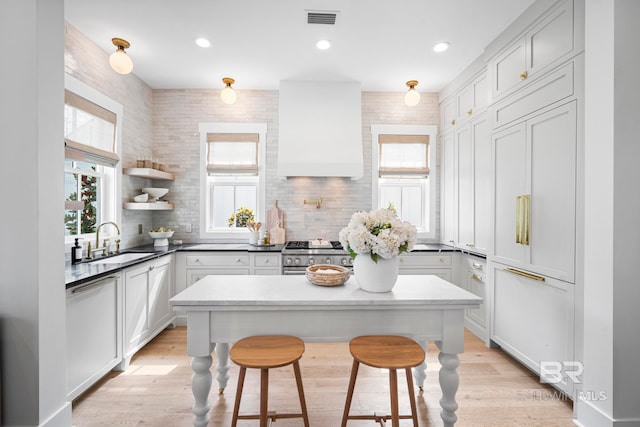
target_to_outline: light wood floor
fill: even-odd
[[[165,331],[135,355],[127,372],[112,372],[73,403],[73,422],[75,427],[98,426],[159,426],[183,427],[193,426],[190,358],[186,354],[186,328]],[[465,353],[460,356],[460,385],[456,398],[458,406],[458,426],[573,426],[571,401],[562,399],[559,394],[500,350],[486,348],[482,342],[467,332],[465,336]],[[336,427],[340,425],[352,360],[346,343],[309,343],[300,362],[311,427]],[[387,373],[361,365],[352,406],[352,412],[366,414],[389,414]],[[440,417],[437,348],[430,343],[427,359],[428,365],[424,393],[417,397],[420,427],[443,425]],[[297,412],[299,408],[291,366],[273,370],[270,376],[270,409],[279,412]],[[238,370],[232,363],[229,384],[223,396],[218,396],[216,381],[210,396],[212,408],[210,426],[229,427],[233,408]],[[258,413],[259,377],[257,370],[248,370],[240,413]],[[400,381],[399,386],[401,412],[407,413],[409,406],[405,381]],[[303,425],[300,419],[280,419],[273,427],[290,427]],[[377,426],[373,421],[349,421],[348,427]],[[238,427],[256,427],[258,422],[245,420],[238,423]],[[402,420],[401,426],[411,426],[410,420]]]

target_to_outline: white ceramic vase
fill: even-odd
[[[397,280],[399,268],[399,258],[395,257],[390,259],[386,259],[379,257],[377,263],[372,260],[369,254],[358,254],[354,260],[353,265],[354,276],[360,288],[365,291],[378,293],[391,291]]]

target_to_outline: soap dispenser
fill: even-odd
[[[79,243],[79,239],[75,237],[75,241],[74,245],[71,250],[71,263],[74,264],[79,263],[82,259],[82,248],[80,244]]]

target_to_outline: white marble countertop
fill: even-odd
[[[354,277],[350,278],[344,285],[332,287],[318,286],[310,283],[304,275],[282,276],[266,275],[262,276],[212,275],[198,281],[171,299],[169,304],[177,311],[190,311],[214,307],[218,310],[223,310],[227,307],[265,307],[294,309],[298,307],[303,311],[305,306],[364,306],[369,305],[377,307],[389,305],[423,306],[427,305],[433,308],[457,305],[463,308],[475,308],[481,303],[482,299],[434,275],[400,275],[396,284],[392,291],[387,293],[371,293],[360,290]]]

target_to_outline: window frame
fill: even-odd
[[[395,135],[423,135],[429,137],[428,160],[429,175],[428,179],[429,201],[429,210],[428,208],[429,219],[428,223],[429,231],[424,228],[418,228],[417,239],[432,239],[436,238],[436,196],[437,192],[436,177],[436,145],[438,130],[438,125],[401,125],[375,124],[371,126],[371,135],[372,139],[371,148],[372,165],[371,169],[372,187],[372,209],[377,209],[379,202],[380,183],[379,170],[379,136],[388,134]],[[395,179],[398,177],[391,177],[388,179]]]
[[[256,219],[265,218],[266,165],[266,143],[267,123],[223,123],[199,122],[200,146],[200,206],[199,237],[206,239],[246,240],[249,233],[248,229],[242,228],[225,229],[219,228],[208,232],[207,227],[208,208],[210,202],[208,181],[207,134],[215,133],[228,134],[248,134],[252,133],[258,135],[258,165],[257,206],[255,212]]]
[[[115,114],[116,115],[115,136],[115,144],[114,146],[116,154],[122,153],[122,128],[123,106],[109,97],[68,74],[65,74],[65,89]],[[120,225],[122,214],[122,206],[120,202],[122,199],[122,163],[120,160],[113,168],[113,173],[102,172],[103,180],[107,181],[107,185],[103,185],[103,201],[99,204],[101,208],[101,212],[99,216],[101,222],[108,221],[113,221]],[[76,238],[83,240],[92,239],[93,233],[85,234],[76,235],[65,235],[65,248],[67,253],[73,245]],[[63,166],[66,174],[67,168]]]

